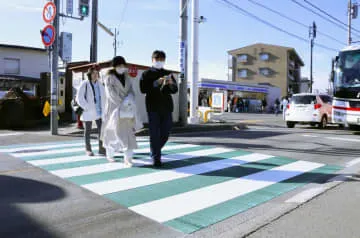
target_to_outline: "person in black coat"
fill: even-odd
[[[172,114],[174,107],[171,94],[174,94],[178,92],[178,88],[177,83],[172,73],[164,68],[166,56],[165,52],[157,50],[152,53],[152,60],[153,66],[142,74],[140,81],[140,89],[143,94],[146,94],[145,101],[146,99],[146,107],[148,115],[149,123],[150,142],[151,154],[155,167],[159,167],[162,165],[161,160],[161,150],[166,143],[169,137],[170,131],[172,127]]]

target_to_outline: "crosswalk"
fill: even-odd
[[[124,167],[122,163],[108,163],[104,157],[100,156],[89,157],[84,154],[84,145],[82,141],[62,141],[50,143],[0,147],[0,153],[6,153],[23,160],[82,187],[116,202],[137,213],[186,233],[191,233],[228,218],[317,179],[338,171],[341,167],[251,152],[229,148],[170,142],[163,149],[163,158],[164,166],[159,169],[152,167],[152,162],[149,156],[149,142],[145,139],[138,139],[139,148],[135,151],[134,162],[135,166],[131,168]],[[117,153],[115,157],[119,162],[123,159],[123,153]]]

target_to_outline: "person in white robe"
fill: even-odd
[[[113,68],[108,72],[104,79],[106,100],[105,103],[104,114],[104,118],[101,137],[103,142],[103,145],[106,149],[107,158],[109,162],[115,162],[114,153],[121,150],[124,154],[124,163],[125,167],[130,167],[133,165],[132,160],[134,151],[137,147],[135,132],[144,126],[140,121],[137,111],[134,91],[131,77],[127,74],[126,60],[121,56],[117,56],[113,58],[112,64]]]

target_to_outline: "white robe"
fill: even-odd
[[[109,73],[104,80],[105,86],[105,91],[106,99],[105,103],[104,116],[101,133],[101,137],[104,147],[110,149],[117,151],[121,150],[123,151],[137,149],[137,144],[135,135],[135,131],[143,127],[142,123],[139,121],[139,117],[135,106],[135,118],[120,118],[121,111],[120,106],[125,97],[135,105],[135,95],[132,86],[132,79],[125,73],[125,88],[115,75]]]

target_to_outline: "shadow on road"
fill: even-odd
[[[51,237],[60,237],[60,236],[51,232],[42,224],[31,216],[31,212],[25,210],[28,206],[24,204],[31,203],[43,203],[50,202],[64,198],[66,194],[61,188],[50,184],[33,180],[4,175],[0,175],[0,231],[1,237]],[[55,213],[58,211],[48,211],[48,215]]]
[[[197,134],[193,136],[196,137],[204,137],[221,138],[232,139],[236,138],[245,139],[257,139],[262,138],[279,136],[284,135],[290,134],[293,132],[289,132],[269,131],[250,131],[245,130],[241,131],[237,131],[235,134],[234,131],[223,131],[211,132],[195,133]],[[190,139],[188,133],[185,134],[177,134],[173,136],[176,137],[184,137],[189,138],[191,141],[191,136]]]

